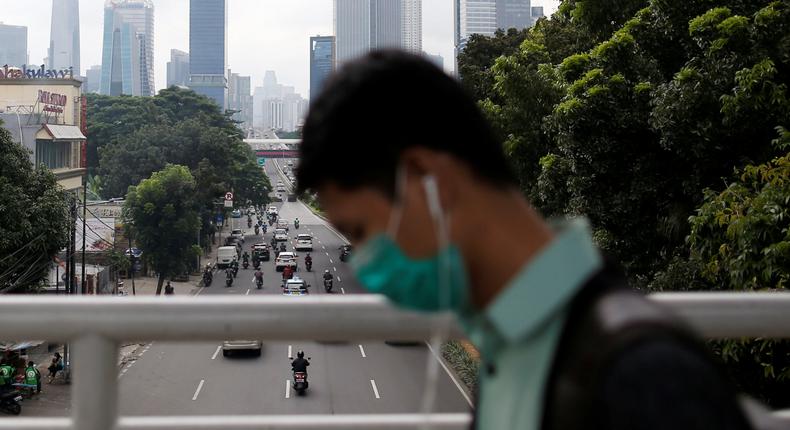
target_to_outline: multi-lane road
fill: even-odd
[[[223,357],[220,343],[152,343],[143,348],[141,355],[120,370],[120,407],[122,415],[263,414],[294,414],[401,413],[421,411],[421,401],[425,387],[426,362],[439,359],[427,346],[393,346],[382,342],[363,343],[265,342],[261,356]],[[335,278],[333,294],[364,294],[363,290],[354,280],[347,265],[339,261],[338,249],[344,242],[326,223],[300,202],[277,203],[281,218],[291,221],[298,216],[301,222],[299,233],[310,233],[314,236],[313,272],[305,272],[303,261],[306,252],[299,252],[300,266],[297,274],[312,285],[310,294],[325,294],[321,276],[327,268]],[[264,288],[258,291],[252,283],[253,271],[241,269],[232,287],[226,289],[223,276],[216,276],[213,285],[198,292],[201,296],[222,295],[261,295],[280,294],[281,275],[275,271],[273,260],[262,264],[265,277]],[[470,410],[471,402],[455,377],[443,366],[438,383],[435,410],[439,412],[462,412]],[[312,360],[309,373],[310,388],[305,396],[298,396],[288,387],[291,377],[289,356],[301,348]],[[244,246],[248,251],[254,243],[271,241],[272,228],[265,236],[248,236]],[[286,180],[269,159],[266,169],[273,183]],[[297,232],[292,226],[289,234],[292,240]]]

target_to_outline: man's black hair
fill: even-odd
[[[348,64],[329,80],[318,98],[313,100],[304,126],[297,180],[299,193],[331,183],[346,189],[355,189],[364,186],[376,187],[390,197],[394,196],[396,169],[403,151],[411,147],[422,147],[450,154],[466,164],[481,180],[495,186],[515,186],[516,182],[501,146],[476,104],[455,80],[433,64],[419,56],[395,50],[382,50],[373,52]]]

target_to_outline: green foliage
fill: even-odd
[[[135,240],[143,251],[143,255],[159,275],[159,279],[156,294],[160,294],[165,277],[185,273],[189,264],[199,253],[195,243],[195,236],[200,226],[198,214],[199,204],[195,201],[196,183],[188,167],[169,164],[163,170],[153,173],[150,178],[142,180],[137,186],[130,187],[126,199],[124,210],[125,221],[133,233]]]
[[[43,167],[34,167],[30,159],[30,153],[22,146],[12,141],[10,134],[4,129],[0,127],[0,293],[20,293],[35,289],[47,274],[53,257],[59,251],[65,247],[68,237],[68,223],[69,215],[67,195],[58,184],[52,172]]]
[[[451,341],[442,345],[442,355],[447,361],[464,384],[468,389],[470,393],[477,393],[478,381],[479,361],[470,355],[461,343],[456,341]]]
[[[496,33],[494,37],[488,37],[478,34],[474,34],[470,37],[464,50],[458,54],[459,74],[462,78],[462,84],[466,90],[478,100],[483,100],[489,98],[494,94],[492,90],[494,83],[494,79],[490,69],[497,58],[503,55],[509,55],[518,51],[520,45],[526,38],[527,30],[519,31],[515,29],[510,29],[506,32],[500,29]]]
[[[787,160],[790,112],[790,1],[718,0],[701,2],[682,0],[621,1],[564,0],[551,20],[542,20],[529,32],[517,51],[509,54],[493,45],[485,45],[487,63],[475,66],[487,72],[486,79],[461,73],[461,79],[474,87],[483,110],[498,131],[520,177],[522,190],[544,215],[585,215],[592,221],[596,243],[624,267],[633,287],[656,290],[672,290],[785,288],[789,274],[787,232]],[[789,405],[786,348],[785,344],[757,341],[716,347],[739,386],[776,404]],[[733,171],[743,172],[724,191],[714,192]],[[459,57],[462,72],[465,58]]]
[[[259,167],[252,151],[242,140],[243,135],[227,113],[221,113],[214,102],[189,90],[173,87],[162,91],[155,97],[113,97],[89,95],[89,131],[91,146],[98,154],[98,164],[91,164],[101,176],[101,194],[105,197],[124,196],[129,188],[169,164],[178,164],[189,168],[197,183],[196,197],[201,209],[202,233],[208,235],[211,231],[210,220],[215,209],[213,202],[229,191],[233,191],[238,202],[268,203],[268,191],[272,188],[267,177]]]

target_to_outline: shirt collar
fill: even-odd
[[[530,337],[554,315],[562,309],[593,274],[603,266],[603,259],[593,242],[588,221],[583,217],[553,223],[557,228],[557,236],[537,256],[530,260],[486,309],[483,317],[503,336],[504,340],[511,342]]]

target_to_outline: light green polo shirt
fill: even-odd
[[[588,222],[582,217],[557,224],[556,238],[520,271],[484,311],[474,316],[461,319],[470,339],[481,351],[480,389],[477,411],[477,428],[488,430],[507,429],[538,430],[541,424],[544,406],[545,386],[565,321],[567,306],[577,292],[603,265],[603,259],[593,243]]]

